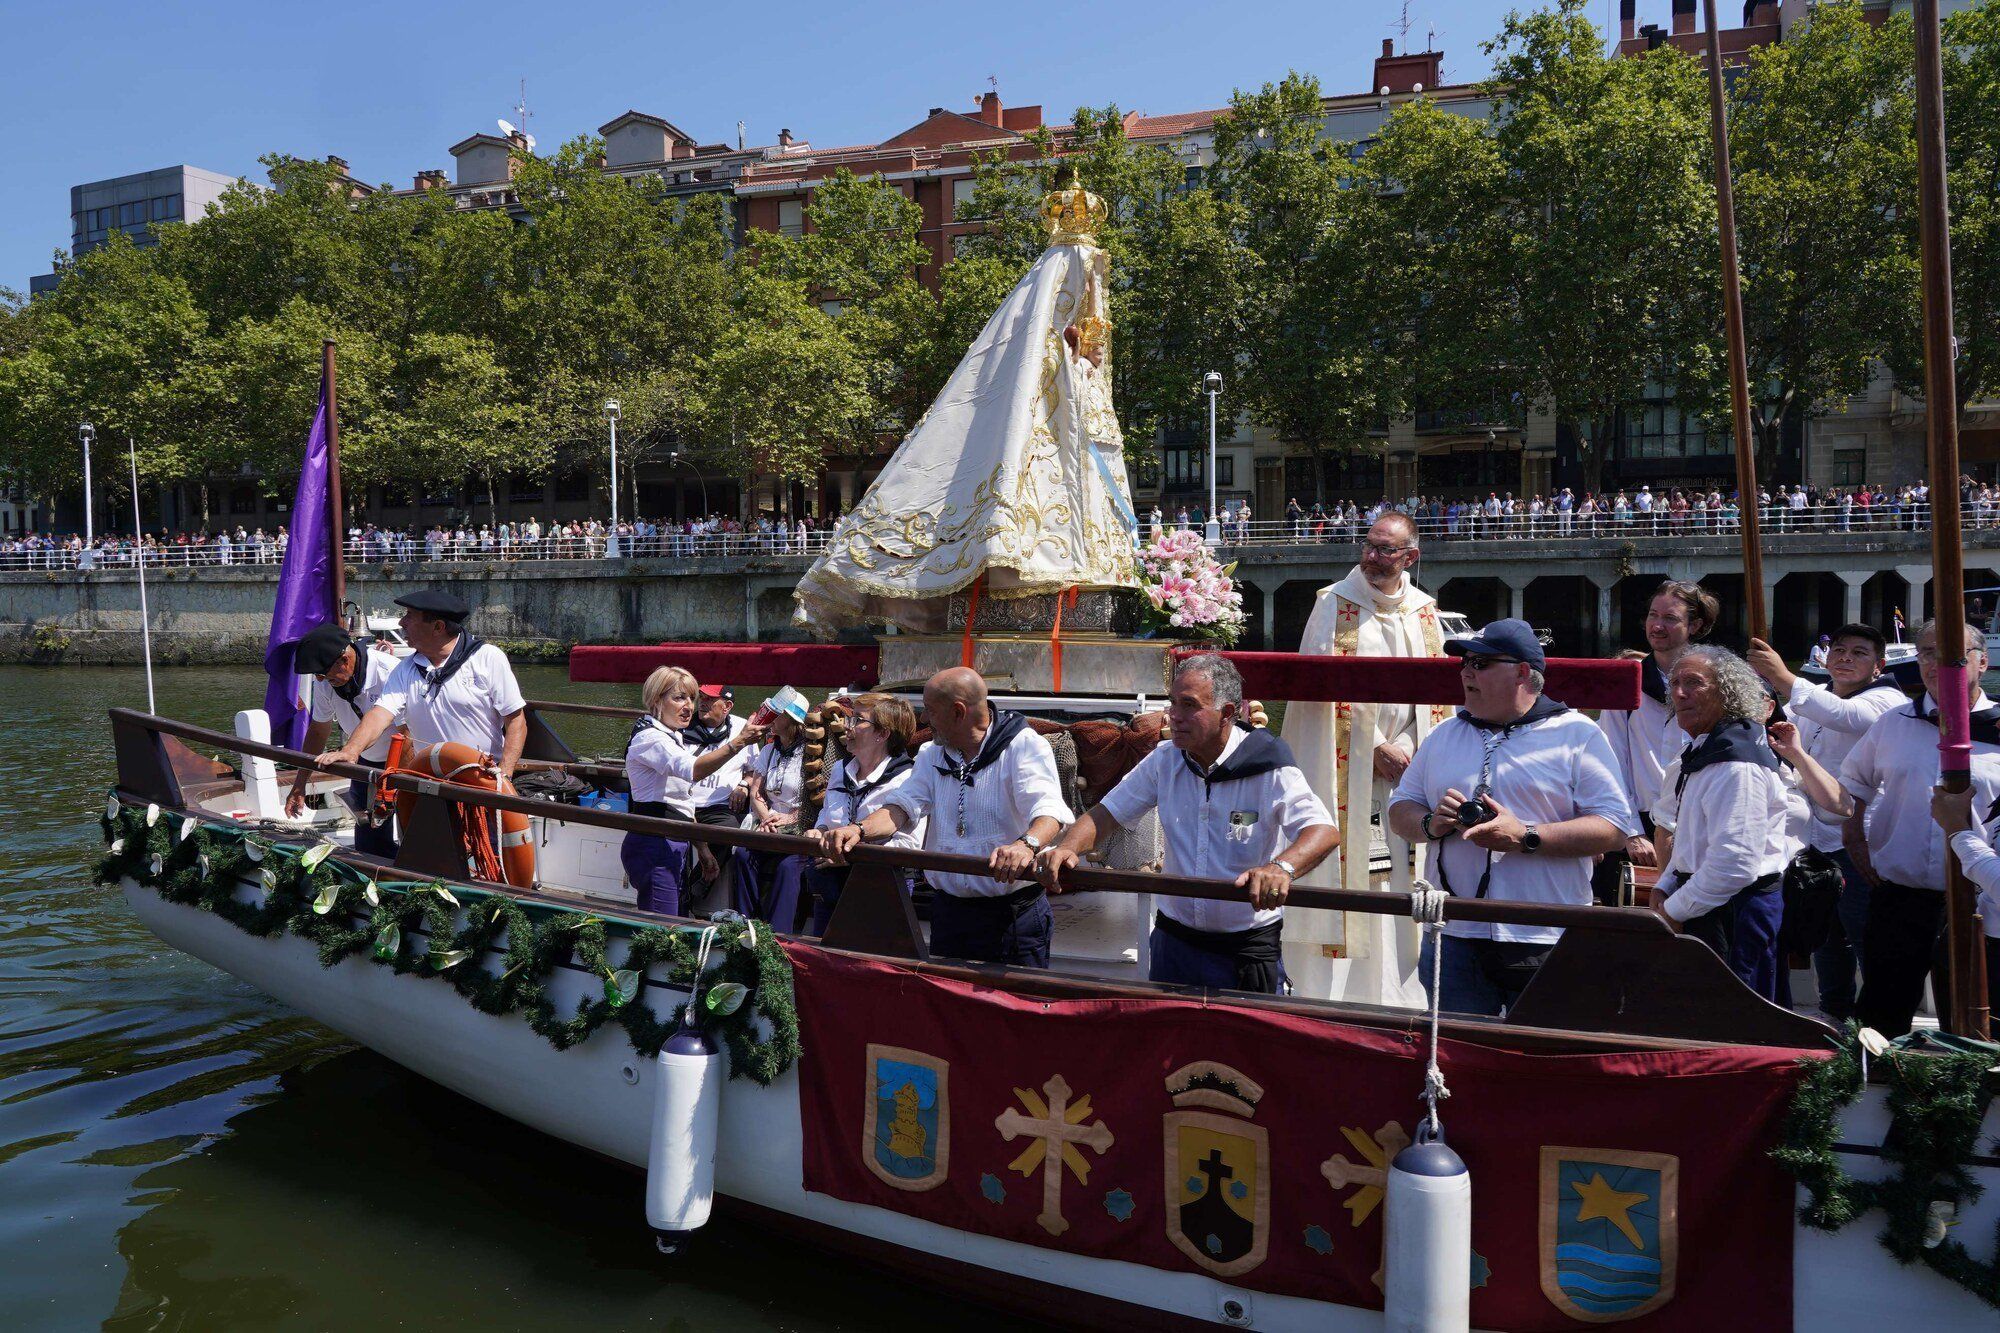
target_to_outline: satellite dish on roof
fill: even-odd
[[[503,135],[510,138],[517,132],[515,126],[507,120],[503,118],[498,120],[498,125]]]
[[[524,132],[523,136],[525,140],[526,146],[529,152],[533,152],[536,146],[536,138],[531,134],[527,134]]]

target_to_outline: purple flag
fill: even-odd
[[[302,681],[292,665],[298,640],[316,625],[340,618],[335,602],[333,561],[337,548],[330,530],[328,499],[330,463],[326,393],[323,380],[319,406],[308,440],[291,515],[288,543],[282,563],[265,660],[269,681],[265,701],[273,743],[296,749],[303,745],[310,718],[307,693],[309,682]]]

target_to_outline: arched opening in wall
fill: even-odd
[[[1236,585],[1242,596],[1242,608],[1246,618],[1244,631],[1238,643],[1239,647],[1255,650],[1268,651],[1277,650],[1264,641],[1263,619],[1264,593],[1259,586],[1240,579]]]
[[[1877,627],[1893,642],[1897,636],[1894,627],[1895,613],[1903,607],[1907,586],[1904,580],[1892,571],[1882,570],[1870,577],[1862,588],[1862,621]]]
[[[1538,630],[1547,629],[1552,637],[1545,650],[1549,655],[1576,657],[1597,655],[1598,634],[1596,624],[1596,587],[1588,578],[1571,575],[1541,577],[1531,582],[1524,593],[1525,619]]]
[[[1500,578],[1461,576],[1446,580],[1434,593],[1441,609],[1462,613],[1476,628],[1508,614],[1510,605],[1509,591]]]
[[[1320,585],[1310,581],[1295,580],[1284,583],[1276,594],[1273,651],[1298,651],[1302,634],[1313,608]]]

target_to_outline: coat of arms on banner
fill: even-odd
[[[950,1122],[948,1063],[942,1059],[904,1048],[869,1043],[866,1048],[865,1108],[862,1153],[869,1170],[892,1187],[912,1191],[930,1190],[944,1181],[949,1168]]]
[[[1674,1295],[1678,1249],[1678,1156],[1610,1149],[1545,1146],[1541,1149],[1539,1235],[1540,1283],[1545,1296],[1564,1313],[1586,1322],[1614,1322],[1635,1318],[1665,1305]]]
[[[1165,1226],[1170,1243],[1204,1269],[1222,1276],[1233,1276],[1256,1268],[1266,1257],[1269,1237],[1270,1167],[1267,1129],[1250,1122],[1264,1089],[1239,1071],[1218,1063],[1203,1061],[1186,1065],[1168,1077],[1165,1085],[1177,1109],[1163,1116],[1166,1197]]]

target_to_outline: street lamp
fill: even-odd
[[[85,531],[84,551],[79,560],[80,567],[89,568],[94,565],[94,522],[91,447],[95,433],[94,424],[87,422],[79,424],[78,432],[83,452],[83,475]]]
[[[607,558],[618,558],[620,554],[618,535],[618,481],[617,428],[621,413],[620,402],[616,399],[608,399],[604,405],[609,425],[610,449],[610,525],[605,550]]]
[[[1217,400],[1224,384],[1220,372],[1210,371],[1203,376],[1202,389],[1207,394],[1209,407],[1209,445],[1208,474],[1210,497],[1205,535],[1206,543],[1211,546],[1220,545],[1221,527],[1217,511]]]
[[[702,495],[702,512],[704,519],[709,514],[709,504],[706,490],[705,477],[699,468],[689,459],[686,465],[696,472]],[[672,450],[669,454],[669,460],[670,466],[678,467],[684,462],[680,450]]]

